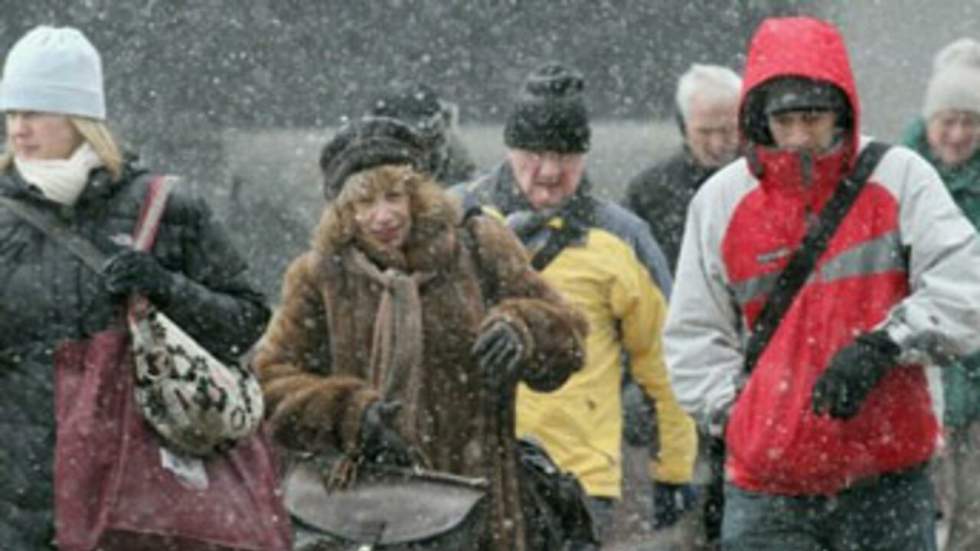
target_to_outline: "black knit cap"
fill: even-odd
[[[416,131],[425,134],[442,134],[446,129],[448,122],[442,103],[437,93],[429,86],[423,83],[412,83],[394,87],[387,90],[372,101],[367,111],[369,116],[394,118],[413,126]]]
[[[550,151],[562,153],[581,153],[589,150],[590,143],[590,131],[587,109],[584,102],[583,93],[585,83],[582,74],[576,70],[557,63],[549,63],[533,71],[524,82],[520,95],[505,125],[504,140],[507,147],[538,151]]]
[[[811,110],[840,111],[846,107],[847,101],[842,91],[836,86],[830,83],[801,77],[786,77],[775,79],[764,85],[765,99],[764,114],[769,115],[792,111]]]
[[[340,194],[348,177],[355,173],[386,164],[408,164],[423,172],[429,171],[428,160],[431,156],[431,142],[402,121],[387,117],[365,117],[344,125],[324,147],[321,153],[319,163],[323,179],[323,191],[327,200],[333,200]]]

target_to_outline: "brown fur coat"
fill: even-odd
[[[420,450],[432,469],[490,480],[491,517],[479,549],[508,551],[527,548],[519,496],[514,419],[513,387],[493,393],[483,389],[477,363],[469,351],[481,329],[502,318],[513,324],[525,341],[522,380],[538,391],[557,389],[582,363],[586,321],[531,269],[524,249],[506,227],[487,216],[470,217],[463,228],[458,207],[437,189],[422,188],[421,208],[413,205],[412,230],[402,257],[386,257],[369,250],[363,250],[381,269],[396,268],[406,272],[430,272],[436,275],[420,286],[423,358],[417,372],[397,375],[410,382],[384,398],[404,402],[398,430]],[[356,460],[361,419],[366,406],[382,397],[369,370],[375,318],[381,295],[381,287],[351,264],[348,247],[362,247],[335,213],[328,208],[316,232],[313,248],[291,264],[284,281],[282,304],[263,339],[255,360],[264,390],[271,424],[280,443],[290,448],[314,451],[330,448],[342,450]],[[497,289],[488,309],[484,305],[481,288]],[[463,239],[462,231],[471,231],[472,240]],[[468,249],[471,242],[478,248],[478,256]]]

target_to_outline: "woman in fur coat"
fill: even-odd
[[[425,145],[411,129],[389,118],[364,119],[341,130],[323,151],[320,162],[328,204],[316,229],[311,249],[293,261],[285,277],[281,307],[264,336],[256,360],[275,437],[287,450],[319,453],[340,452],[350,467],[376,462],[414,466],[488,481],[486,520],[480,536],[465,549],[506,551],[530,549],[528,523],[521,509],[513,397],[519,381],[541,392],[556,389],[581,365],[586,321],[531,269],[523,249],[505,227],[486,216],[466,216],[424,171]],[[301,529],[297,545],[311,540]]]

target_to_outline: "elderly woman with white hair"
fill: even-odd
[[[0,205],[0,440],[0,547],[7,551],[32,551],[55,548],[59,537],[55,530],[54,460],[57,426],[55,413],[63,400],[78,400],[77,396],[55,396],[56,358],[63,344],[88,339],[116,322],[130,292],[142,294],[219,359],[233,362],[258,339],[269,315],[262,296],[245,281],[246,266],[204,203],[175,189],[166,205],[152,252],[139,252],[122,244],[131,233],[139,215],[151,176],[123,154],[107,127],[101,60],[91,42],[77,29],[40,26],[25,34],[8,53],[0,86],[0,107],[6,116],[7,148],[0,160],[0,194],[6,201]],[[69,230],[92,243],[110,258],[101,275],[90,269],[60,241],[21,217],[10,201],[62,221]]]

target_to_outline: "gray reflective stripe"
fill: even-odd
[[[906,260],[902,251],[898,231],[893,231],[874,240],[863,243],[838,255],[830,261],[821,265],[819,269],[820,279],[825,282],[830,282],[845,278],[899,270],[903,272],[907,271]]]
[[[900,239],[897,231],[893,231],[874,240],[863,243],[846,251],[819,266],[819,277],[822,282],[831,282],[845,278],[898,270],[907,271],[906,259],[902,253]],[[780,272],[777,271],[731,284],[737,301],[742,306],[755,299],[767,294],[775,284]],[[814,278],[812,274],[807,283]]]
[[[739,304],[743,306],[754,298],[766,294],[775,284],[775,283],[781,272],[778,271],[746,280],[732,285],[735,297]]]

